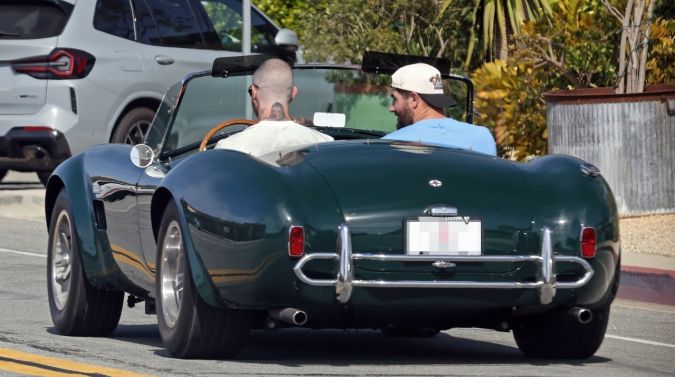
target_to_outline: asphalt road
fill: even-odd
[[[511,334],[479,329],[453,329],[431,339],[386,338],[376,331],[321,331],[298,329],[273,332],[253,331],[245,350],[237,361],[197,360],[180,360],[171,358],[163,348],[156,325],[156,317],[144,315],[142,306],[131,309],[125,307],[118,329],[110,338],[82,338],[66,337],[55,334],[49,314],[45,281],[47,233],[45,225],[37,219],[7,218],[0,209],[0,331],[0,375],[14,375],[52,368],[51,372],[88,371],[85,375],[122,375],[124,371],[159,376],[257,375],[268,376],[332,376],[343,375],[396,376],[462,375],[471,376],[566,376],[570,375],[601,376],[672,375],[675,368],[675,307],[619,301],[614,305],[607,337],[595,357],[580,361],[542,360],[526,359],[518,350]]]

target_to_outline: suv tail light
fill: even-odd
[[[583,227],[581,234],[581,256],[585,258],[593,258],[596,253],[596,230],[592,227]]]
[[[19,73],[24,73],[39,79],[77,79],[86,77],[93,67],[95,60],[94,56],[84,51],[73,49],[55,49],[49,55],[27,58],[14,61],[11,63],[15,71]]]

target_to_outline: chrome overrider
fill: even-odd
[[[569,289],[578,288],[588,283],[593,276],[594,272],[590,264],[581,257],[556,255],[553,250],[550,229],[544,228],[542,232],[541,255],[501,256],[453,256],[364,254],[352,253],[350,232],[347,224],[339,226],[337,253],[314,253],[308,254],[299,259],[293,270],[298,279],[309,285],[316,286],[336,286],[336,299],[343,304],[349,301],[354,287],[405,288],[471,288],[494,289],[538,289],[539,299],[542,304],[549,304],[555,295],[556,289]],[[354,278],[353,265],[354,260],[392,261],[409,262],[444,262],[451,263],[474,262],[535,262],[539,268],[537,281],[531,282],[518,282],[435,281],[400,280],[396,281],[376,280],[360,280]],[[319,259],[326,259],[338,261],[338,271],[336,279],[313,279],[304,274],[302,270],[307,263]],[[576,281],[564,282],[556,282],[555,262],[570,262],[580,264],[585,271],[584,275]]]

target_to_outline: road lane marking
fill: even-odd
[[[128,371],[75,362],[68,360],[49,357],[28,353],[21,352],[5,348],[0,348],[0,370],[29,375],[50,377],[55,376],[108,376],[135,377],[149,377],[149,376]]]
[[[20,251],[2,248],[0,248],[0,252],[10,253],[22,255],[37,257],[43,258],[47,258],[47,255],[34,253]]]
[[[634,338],[618,336],[607,334],[606,333],[605,337],[615,339],[633,342],[652,345],[660,346],[664,347],[675,348],[675,344],[671,344],[652,341]]]

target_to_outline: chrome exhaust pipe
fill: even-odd
[[[591,310],[584,308],[579,307],[575,307],[570,309],[568,313],[573,319],[582,324],[586,324],[590,323],[593,319],[593,314]]]
[[[269,316],[273,319],[277,321],[282,321],[298,326],[302,326],[307,323],[308,318],[307,314],[303,311],[298,309],[292,308],[281,308],[279,309],[273,309],[269,311]]]

